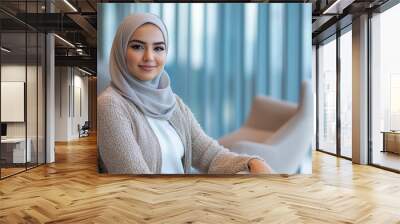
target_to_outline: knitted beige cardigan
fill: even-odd
[[[99,158],[102,168],[106,172],[116,174],[160,174],[161,168],[161,149],[158,141],[143,113],[132,103],[119,94],[114,88],[110,86],[98,97],[97,137],[99,154]],[[193,167],[204,173],[217,174],[227,174],[236,173],[242,171],[248,171],[248,161],[253,158],[261,158],[257,157],[237,154],[230,151],[222,146],[215,140],[206,135],[198,123],[190,110],[177,95],[177,106],[169,122],[175,129],[181,139],[184,146],[184,158],[182,159],[185,173],[190,173]]]

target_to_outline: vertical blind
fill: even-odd
[[[109,54],[114,36],[119,24],[124,17],[135,12],[151,12],[160,16],[165,23],[169,33],[169,49],[167,63],[165,67],[171,78],[171,84],[174,92],[180,96],[190,108],[207,134],[215,138],[220,137],[240,127],[244,122],[249,112],[252,100],[255,95],[269,95],[275,98],[295,102],[299,100],[301,80],[311,79],[311,56],[312,52],[311,39],[311,3],[239,3],[135,3],[104,3],[99,5],[98,20],[98,91],[101,92],[109,83],[108,64]]]

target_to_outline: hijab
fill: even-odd
[[[137,79],[134,75],[129,72],[126,60],[126,52],[128,47],[128,43],[133,33],[142,25],[150,23],[158,27],[162,33],[166,47],[166,51],[168,48],[168,33],[165,25],[158,16],[150,13],[135,13],[125,18],[120,25],[115,36],[110,54],[110,64],[111,86],[127,99],[133,103],[147,116],[164,120],[169,120],[176,106],[176,101],[175,96],[170,86],[170,80],[168,75],[164,68],[153,80],[144,81]]]

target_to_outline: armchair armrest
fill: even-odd
[[[274,173],[283,174],[294,174],[298,169],[300,165],[303,162],[305,154],[301,153],[291,153],[298,150],[294,148],[288,149],[284,146],[280,145],[269,145],[265,144],[246,141],[240,141],[232,146],[230,150],[233,152],[240,154],[254,155],[259,156],[264,159],[269,166],[273,169]]]
[[[279,101],[267,96],[256,96],[253,101],[249,117],[248,118],[244,125],[245,126],[258,129],[270,131],[276,131],[296,113],[297,109],[297,105],[292,103],[287,102]]]

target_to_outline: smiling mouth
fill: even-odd
[[[151,71],[155,69],[157,67],[155,66],[141,65],[139,65],[140,68],[145,71]]]

